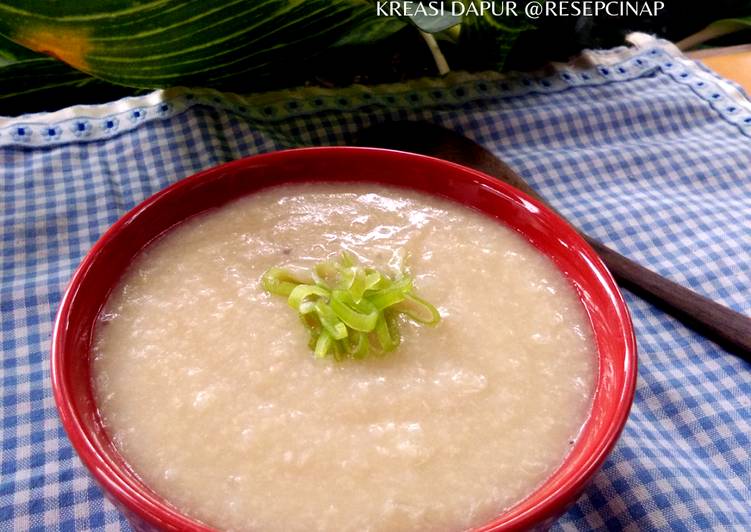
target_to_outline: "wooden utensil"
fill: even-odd
[[[716,342],[726,349],[751,362],[751,318],[715,302],[650,270],[627,258],[596,240],[579,231],[591,246],[595,249],[620,285],[656,305],[699,333]],[[357,145],[388,148],[428,155],[454,162],[483,172],[506,182],[539,200],[553,210],[521,177],[489,151],[475,142],[453,131],[425,122],[386,122],[360,131],[357,136]]]

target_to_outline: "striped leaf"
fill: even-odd
[[[369,42],[402,29],[403,22],[378,18],[373,4],[366,0],[153,0],[141,2],[117,0],[85,0],[58,2],[47,0],[9,0],[0,2],[0,34],[27,48],[56,57],[81,71],[111,82],[129,86],[149,88],[179,85],[204,85],[250,91],[265,78],[298,68],[313,56],[333,45],[357,42],[360,34],[367,32],[366,38]]]
[[[9,116],[33,112],[52,111],[67,106],[84,103],[92,104],[108,102],[137,92],[139,90],[111,84],[76,70],[62,62],[48,57],[42,57],[11,62],[4,64],[0,61],[0,115]]]
[[[37,59],[45,56],[43,56],[13,42],[5,38],[0,35],[0,67],[2,67],[21,61],[28,59]]]
[[[73,68],[58,60],[39,54],[5,39],[0,36],[0,115],[14,115],[22,113],[48,111],[79,103],[97,103],[109,101],[134,93],[134,89],[116,86],[92,77]]]
[[[471,16],[461,17],[389,17],[379,16],[373,0],[0,0],[0,115],[57,108],[76,103],[96,103],[134,92],[126,87],[147,89],[180,85],[213,87],[245,93],[291,86],[319,78],[350,83],[352,79],[368,79],[372,67],[376,80],[385,73],[398,78],[406,74],[392,68],[393,55],[402,52],[392,44],[396,42],[411,47],[424,45],[409,39],[409,23],[427,32],[441,32],[440,42],[451,49],[454,69],[501,68],[506,53],[526,25],[513,19]],[[424,66],[409,64],[408,73],[431,72],[429,63]],[[377,55],[378,43],[391,35],[384,56]],[[477,4],[477,0],[463,0],[465,5]],[[430,48],[435,57],[441,52]]]

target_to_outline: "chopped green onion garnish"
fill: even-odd
[[[355,343],[353,341],[351,353],[353,357],[358,359],[363,358],[367,355],[369,350],[369,346],[368,335],[362,332],[356,332],[355,334],[357,339]]]
[[[331,307],[320,298],[315,304],[315,311],[324,329],[330,334],[332,338],[337,340],[346,338],[348,334],[346,326],[338,317]]]
[[[375,331],[382,350],[386,352],[394,351],[399,344],[400,337],[399,339],[398,333],[394,335],[384,315],[381,315],[376,325]]]
[[[319,263],[309,272],[293,271],[276,267],[270,269],[262,276],[262,286],[270,293],[287,297],[288,304],[298,312],[303,324],[310,335],[310,346],[316,358],[332,357],[338,361],[348,357],[358,359],[364,358],[370,353],[380,354],[396,350],[401,340],[398,324],[398,316],[403,315],[418,323],[433,326],[440,322],[440,314],[431,304],[414,294],[412,278],[404,274],[393,278],[372,268],[361,267],[352,253],[343,252],[338,261],[326,261]]]
[[[440,315],[434,307],[426,301],[413,294],[405,294],[404,300],[393,307],[396,311],[403,313],[415,321],[427,325],[436,325],[440,320]]]
[[[350,270],[354,270],[353,280],[348,287],[348,291],[351,297],[358,303],[362,300],[365,291],[367,287],[366,282],[367,281],[366,274],[363,268],[352,267]]]
[[[314,356],[317,358],[324,358],[328,353],[332,343],[330,335],[326,331],[322,331],[315,344],[314,351]]]
[[[264,289],[273,294],[279,295],[288,296],[296,286],[301,283],[292,279],[288,271],[278,268],[271,268],[263,275],[262,282]]]
[[[300,310],[303,314],[307,312],[301,310],[301,306],[307,303],[311,303],[310,298],[317,296],[327,297],[329,292],[325,289],[318,286],[312,285],[299,284],[289,293],[288,304],[293,308]]]
[[[331,292],[330,302],[331,308],[336,314],[349,328],[362,332],[369,332],[374,330],[379,314],[378,309],[366,299],[356,302],[353,295],[349,292],[341,290],[335,290]]]

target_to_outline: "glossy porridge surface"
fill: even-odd
[[[308,184],[267,189],[190,220],[167,233],[136,259],[104,308],[95,335],[93,370],[96,396],[102,417],[117,447],[141,478],[182,512],[220,529],[296,531],[459,530],[486,522],[531,492],[561,464],[589,411],[597,366],[590,326],[573,289],[550,262],[506,226],[458,204],[411,191],[367,185]],[[379,268],[409,268],[419,294],[437,306],[443,318],[435,329],[403,322],[401,347],[385,357],[338,363],[314,359],[307,345],[307,334],[283,298],[265,293],[258,280],[267,268],[282,264],[305,266],[336,255],[344,248]]]

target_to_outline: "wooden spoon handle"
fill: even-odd
[[[746,360],[751,361],[751,318],[721,305],[646,268],[627,258],[596,240],[579,232],[598,253],[619,284],[661,308],[693,329],[723,346]],[[358,145],[375,146],[415,152],[440,158],[476,169],[512,185],[540,201],[565,219],[531,188],[521,177],[489,151],[477,143],[453,131],[425,122],[388,122],[365,129],[358,134]]]
[[[751,318],[722,305],[658,274],[627,258],[596,240],[584,235],[585,239],[597,252],[620,285],[661,308],[695,330],[745,359],[751,362]]]

